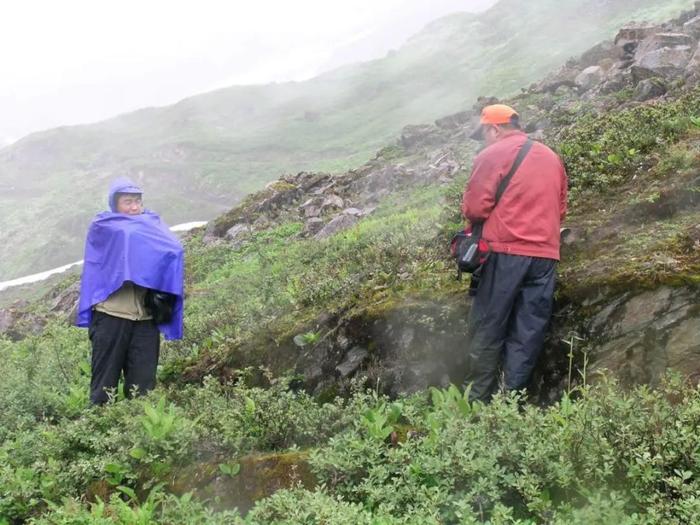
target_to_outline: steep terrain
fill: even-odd
[[[630,19],[665,19],[692,5],[690,0],[655,1],[651,0],[581,0],[524,2],[505,0],[480,15],[458,14],[436,21],[386,58],[340,69],[305,82],[229,88],[187,99],[170,107],[146,109],[93,125],[60,128],[32,135],[0,151],[0,276],[5,280],[59,266],[80,258],[84,232],[91,216],[100,209],[107,181],[117,175],[130,175],[146,187],[148,205],[161,211],[170,223],[210,219],[237,200],[283,173],[305,170],[341,171],[358,165],[395,136],[405,124],[425,122],[463,108],[481,92],[503,96],[531,82],[603,38],[609,38],[620,25]]]
[[[76,297],[75,277],[68,278],[41,301],[7,311],[7,337],[0,340],[0,401],[0,517],[18,521],[33,516],[41,523],[272,523],[694,523],[700,515],[700,449],[696,438],[700,417],[700,227],[700,8],[666,23],[624,26],[612,41],[599,44],[507,101],[520,110],[528,132],[558,149],[567,164],[572,194],[553,326],[526,404],[500,397],[491,405],[469,404],[451,382],[461,382],[460,357],[466,350],[467,281],[457,281],[446,249],[451,233],[460,227],[459,200],[477,144],[467,138],[482,105],[495,99],[481,97],[474,108],[403,129],[399,139],[379,150],[369,162],[343,173],[303,172],[277,180],[187,238],[186,339],[165,345],[160,376],[162,387],[145,399],[115,402],[101,410],[85,410],[89,370],[86,334],[65,324]]]

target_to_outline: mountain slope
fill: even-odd
[[[700,423],[700,118],[700,8],[668,25],[621,31],[618,45],[595,48],[557,73],[506,101],[520,110],[525,124],[564,156],[570,180],[570,237],[565,238],[552,328],[525,403],[513,394],[500,396],[489,406],[467,402],[457,387],[427,389],[461,381],[460,358],[469,348],[467,282],[457,281],[446,249],[451,233],[461,226],[459,202],[476,144],[465,137],[479,109],[446,116],[432,124],[410,128],[360,167],[341,174],[304,173],[277,180],[187,239],[186,339],[163,344],[158,390],[146,397],[86,410],[90,352],[86,332],[66,325],[65,318],[77,295],[73,277],[25,312],[27,323],[0,340],[0,487],[0,516],[18,522],[34,519],[36,523],[108,523],[115,522],[267,524],[446,523],[695,523],[700,514],[697,428]],[[573,87],[561,82],[590,67],[600,76]],[[664,57],[686,56],[682,69],[648,61],[661,50]],[[32,320],[49,324],[32,336]]]
[[[102,207],[104,189],[112,176],[131,175],[146,187],[148,205],[162,212],[169,222],[207,219],[284,171],[317,170],[341,170],[358,164],[410,122],[424,122],[460,109],[480,92],[502,96],[542,76],[547,71],[601,39],[609,36],[626,19],[638,17],[667,17],[693,2],[678,0],[670,2],[606,0],[521,2],[505,0],[480,15],[457,14],[434,22],[399,50],[383,59],[340,69],[306,82],[230,88],[187,99],[170,107],[147,109],[93,125],[62,128],[32,135],[0,151],[0,207],[4,210],[0,232],[0,274],[3,280],[66,263],[80,257],[83,234],[91,216]]]

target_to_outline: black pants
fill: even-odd
[[[503,369],[506,390],[519,390],[526,387],[542,347],[552,311],[556,260],[497,253],[492,253],[482,269],[481,279],[472,304],[469,323],[470,338],[468,351],[466,384],[471,384],[470,400],[489,401],[498,388],[499,368]]]
[[[94,312],[88,335],[92,344],[92,373],[90,399],[93,404],[103,404],[109,399],[106,390],[116,389],[120,376],[124,373],[125,394],[130,398],[137,392],[141,394],[153,389],[155,385],[160,343],[160,335],[157,326],[151,321],[133,321],[116,317],[100,312]]]

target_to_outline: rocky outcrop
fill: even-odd
[[[526,91],[532,93],[554,94],[559,97],[568,96],[568,90],[575,90],[575,94],[594,104],[601,105],[606,103],[604,96],[621,92],[626,87],[634,91],[634,101],[643,102],[663,96],[667,93],[667,81],[672,80],[683,80],[692,86],[700,83],[700,54],[699,50],[700,28],[700,10],[696,9],[683,14],[680,18],[666,24],[656,25],[645,23],[633,23],[621,28],[613,42],[604,42],[588,50],[578,59],[569,61],[559,70]],[[546,99],[539,106],[548,111],[552,108],[546,106]]]
[[[655,76],[674,77],[681,75],[691,59],[693,49],[696,44],[693,38],[682,33],[657,33],[648,37],[640,43],[635,55],[634,69],[635,75],[639,80]]]
[[[602,296],[589,305],[599,309],[588,324],[589,343],[592,349],[592,371],[613,370],[626,384],[657,383],[669,368],[696,382],[700,379],[700,289],[662,287],[655,290],[634,293],[629,292],[616,297]]]
[[[238,207],[208,224],[204,237],[205,244],[227,243],[237,249],[255,232],[269,228],[285,220],[301,220],[305,223],[300,236],[324,239],[352,226],[361,218],[372,214],[378,202],[400,187],[404,189],[436,183],[446,184],[452,181],[462,167],[462,162],[451,147],[435,148],[434,143],[449,144],[449,137],[461,135],[467,118],[471,118],[472,112],[462,112],[453,119],[444,119],[440,126],[408,126],[401,141],[390,148],[398,148],[406,156],[406,146],[416,158],[409,163],[388,163],[381,152],[374,160],[361,167],[343,174],[309,173],[305,172],[286,176],[268,185],[265,190],[249,197]]]

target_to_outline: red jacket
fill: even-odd
[[[567,176],[561,159],[548,147],[536,141],[513,177],[495,208],[495,196],[500,181],[507,175],[519,150],[527,139],[526,133],[517,131],[510,134],[481,151],[474,160],[472,173],[463,196],[462,213],[472,223],[486,220],[482,237],[487,241],[494,252],[537,257],[559,260],[560,236],[560,225],[567,211]]]

